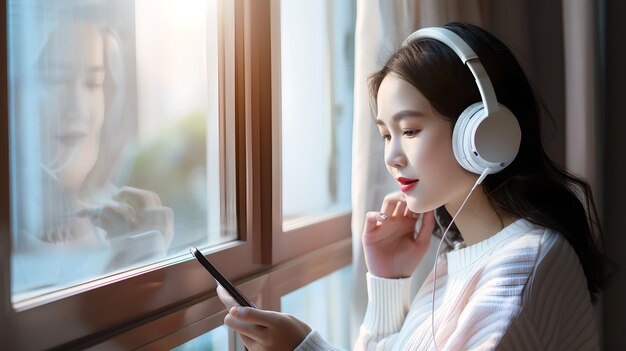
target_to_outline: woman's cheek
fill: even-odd
[[[407,155],[410,163],[414,169],[411,175],[419,178],[419,182],[413,193],[409,194],[407,204],[412,211],[421,213],[432,210],[441,206],[445,203],[449,189],[453,188],[455,183],[453,178],[456,171],[456,160],[448,154],[445,146],[440,143],[425,143],[421,144],[419,148],[415,148],[413,153]]]
[[[95,94],[90,98],[90,122],[92,129],[95,133],[99,133],[103,125],[104,119],[104,112],[106,109],[103,90],[99,90],[93,93]]]

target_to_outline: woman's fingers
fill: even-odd
[[[277,320],[282,317],[279,313],[275,312],[247,307],[236,306],[229,309],[229,313],[225,318],[225,324],[241,334],[251,338],[253,342],[266,346],[274,343],[271,334],[271,328],[276,328]]]
[[[229,310],[229,312],[232,316],[245,321],[251,323],[266,327],[270,327],[276,325],[277,319],[280,318],[279,314],[276,312],[259,309],[248,307],[234,307]]]
[[[216,290],[218,296],[222,303],[226,306],[228,311],[233,311],[233,313],[228,313],[224,320],[226,325],[242,334],[242,338],[247,347],[252,343],[261,343],[263,340],[263,332],[265,327],[244,319],[241,315],[237,315],[236,308],[240,306],[232,297],[219,283]],[[233,316],[234,313],[237,317]],[[242,316],[245,317],[246,313]]]
[[[222,286],[218,284],[216,290],[218,297],[222,303],[226,306],[227,310],[229,310],[233,307],[239,306],[239,305],[236,301]]]
[[[367,212],[364,225],[364,234],[371,234],[381,228],[382,228],[385,223],[391,219],[399,219],[404,220],[408,219],[412,220],[416,220],[419,216],[408,209],[404,193],[398,192],[397,193],[393,193],[386,196],[381,207],[380,212]],[[383,233],[378,233],[376,240],[382,239],[386,235],[380,235]],[[408,225],[406,221],[404,225]]]
[[[396,206],[392,215],[395,217],[400,216],[405,216],[407,206],[406,201],[397,201]]]
[[[390,218],[409,217],[413,219],[417,219],[417,215],[407,209],[406,199],[404,194],[400,192],[393,193],[386,196],[381,207],[380,212],[370,212],[366,213],[365,226],[364,230],[369,231],[375,228],[377,224],[385,221]]]
[[[410,217],[414,219],[418,218],[417,214],[410,211],[407,206],[406,197],[402,192],[395,192],[397,193],[392,193],[386,196],[381,207],[379,218],[379,222],[381,222],[388,218],[397,217]],[[382,221],[380,220],[380,216],[382,216]]]
[[[263,310],[247,307],[234,307],[230,309],[229,314],[225,320],[231,326],[241,334],[251,338],[253,343],[247,344],[260,350],[294,350],[311,331],[311,328],[307,324],[291,315],[278,312]]]
[[[380,218],[379,219],[380,213],[378,212],[369,212],[365,214],[364,233],[368,233],[375,229],[377,225],[377,222],[379,222]]]
[[[124,186],[113,198],[117,201],[121,202],[126,203],[137,209],[142,209],[152,207],[158,207],[162,206],[160,198],[156,193],[151,191],[127,186]]]
[[[224,321],[225,325],[239,333],[243,336],[250,338],[253,342],[258,343],[263,345],[265,342],[265,333],[266,327],[256,324],[250,322],[240,318],[237,318],[230,313],[226,315]]]
[[[430,212],[423,213],[421,219],[421,225],[417,234],[417,237],[414,243],[418,246],[427,245],[429,242],[433,231],[435,227],[434,211],[428,211]]]
[[[137,215],[133,207],[127,204],[120,204],[116,205],[106,205],[101,207],[84,209],[76,212],[76,216],[87,218],[96,226],[105,230],[109,236],[113,237],[126,234],[132,231],[134,224],[137,220]]]
[[[405,197],[403,193],[399,192],[395,192],[397,193],[392,193],[384,197],[383,203],[381,207],[380,214],[384,214],[385,216],[390,217],[394,215],[394,211],[396,208],[399,201],[404,201]]]
[[[174,235],[173,231],[174,217],[174,213],[172,209],[168,207],[154,207],[150,208],[146,208],[140,212],[141,215],[136,224],[138,229],[145,228],[153,228],[158,229],[163,236],[166,247],[169,247]]]

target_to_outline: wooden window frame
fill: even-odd
[[[282,231],[280,168],[279,119],[271,114],[276,108],[272,83],[277,61],[272,33],[272,12],[277,0],[235,0],[235,80],[234,85],[235,151],[238,229],[239,239],[211,249],[208,257],[249,297],[261,308],[280,310],[280,297],[351,263],[350,215],[344,215],[290,232]],[[116,348],[149,350],[175,347],[222,325],[226,310],[215,294],[215,283],[195,260],[181,256],[137,271],[134,276],[114,276],[104,281],[86,283],[76,289],[61,292],[55,301],[16,311],[11,302],[11,210],[10,185],[8,73],[7,58],[7,1],[2,0],[0,14],[0,39],[1,43],[0,96],[0,170],[0,188],[5,196],[0,196],[0,334],[0,349],[106,349]]]

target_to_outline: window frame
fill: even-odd
[[[10,275],[10,267],[11,259],[9,247],[11,247],[10,232],[11,225],[10,212],[10,196],[0,196],[0,286],[5,288],[0,288],[0,327],[5,330],[4,326],[7,325],[7,313],[12,310],[11,301],[11,290],[6,288],[11,286]],[[7,27],[6,8],[6,3],[3,2],[4,6],[0,9],[0,38],[2,46],[0,53],[0,106],[2,113],[0,120],[0,169],[9,170],[9,128],[8,87]],[[0,189],[4,189],[3,194],[9,194],[11,177],[8,171],[0,172]]]
[[[351,263],[352,251],[349,213],[288,232],[282,232],[280,180],[280,126],[276,115],[274,75],[277,62],[272,26],[277,21],[272,6],[276,6],[278,0],[234,0],[235,32],[234,44],[235,56],[232,95],[222,94],[220,113],[234,118],[238,240],[204,250],[205,254],[260,308],[280,310],[280,297]],[[226,310],[215,294],[215,283],[191,257],[180,256],[135,272],[131,277],[114,276],[104,281],[86,283],[76,289],[63,291],[55,301],[18,311],[12,306],[10,275],[11,253],[10,134],[9,130],[7,1],[3,0],[0,13],[1,40],[0,79],[2,86],[0,105],[4,114],[0,119],[0,169],[9,170],[0,172],[0,187],[8,196],[0,197],[0,318],[0,349],[92,348],[105,350],[113,348],[158,349],[174,347],[222,325]],[[237,347],[231,332],[229,349],[233,350]]]

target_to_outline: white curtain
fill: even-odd
[[[355,72],[353,138],[352,193],[353,273],[354,289],[351,318],[351,341],[355,339],[364,314],[367,300],[365,277],[366,270],[361,243],[361,235],[366,211],[378,211],[385,195],[390,192],[398,190],[398,186],[388,173],[384,164],[382,139],[374,123],[374,109],[368,93],[367,79],[371,74],[380,69],[386,60],[401,44],[408,35],[421,27],[439,25],[456,20],[460,20],[479,25],[485,25],[484,20],[488,17],[482,0],[394,0],[357,0],[356,36],[355,41]],[[419,287],[427,274],[431,270],[434,254],[431,247],[431,252],[417,270],[413,281],[415,290]]]
[[[565,159],[568,170],[584,177],[590,184],[594,192],[596,203],[601,206],[602,200],[598,182],[601,159],[598,143],[599,124],[598,115],[598,91],[599,87],[597,75],[598,60],[596,48],[597,42],[597,33],[594,12],[595,2],[591,0],[578,0],[576,1],[563,1],[563,23],[565,78],[565,99],[566,119],[565,128],[566,136]]]

